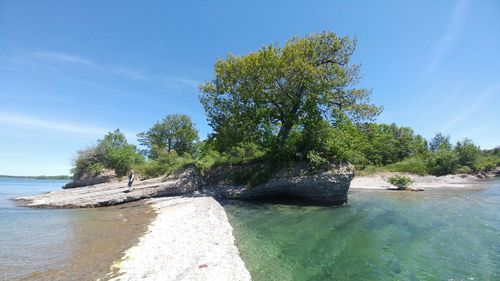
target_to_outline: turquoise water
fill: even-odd
[[[500,280],[500,180],[481,183],[473,190],[409,192],[362,191],[349,193],[349,205],[338,207],[304,207],[285,205],[234,203],[225,206],[236,236],[237,244],[254,280],[469,280]]]

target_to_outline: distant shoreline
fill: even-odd
[[[71,177],[66,175],[47,176],[43,175],[35,176],[23,176],[5,175],[0,175],[0,178],[12,178],[31,179],[71,179]]]

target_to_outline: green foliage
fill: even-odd
[[[396,175],[397,176],[390,177],[388,180],[388,182],[402,190],[404,190],[408,188],[411,183],[412,185],[413,181],[409,177]]]
[[[144,158],[137,153],[134,145],[128,144],[124,134],[118,129],[113,132],[108,133],[103,139],[98,141],[97,149],[102,156],[102,163],[105,168],[114,170],[117,176],[120,177],[124,176],[130,171],[132,164],[142,162]]]
[[[372,120],[381,110],[369,103],[370,90],[352,88],[359,79],[359,67],[350,63],[350,59],[355,47],[355,41],[347,37],[339,37],[330,31],[319,34],[312,34],[303,38],[294,38],[287,42],[284,47],[266,46],[255,52],[239,57],[231,55],[224,60],[218,60],[215,65],[215,78],[201,85],[200,101],[204,107],[214,132],[212,138],[216,143],[216,148],[221,152],[239,143],[250,142],[263,145],[268,149],[287,151],[272,151],[280,157],[288,154],[293,148],[288,141],[294,128],[301,131],[309,124],[313,125],[325,119],[325,114],[337,110],[341,111],[353,121]],[[304,138],[311,136],[302,134]]]
[[[452,174],[459,165],[459,161],[458,157],[452,150],[444,149],[440,149],[434,153],[430,154],[427,160],[427,165],[430,173],[434,175],[439,176],[450,174]]]
[[[194,163],[193,157],[187,156],[179,156],[175,151],[169,152],[164,152],[159,155],[156,160],[149,160],[134,166],[134,170],[139,174],[145,178],[149,178],[167,175],[169,175],[178,170],[190,164]]]
[[[430,151],[435,152],[439,150],[451,150],[452,146],[450,142],[450,137],[446,136],[441,133],[436,133],[434,137],[430,140],[429,145],[429,147]]]
[[[241,164],[245,164],[258,162],[262,162],[266,154],[262,147],[254,143],[240,143],[221,153],[215,149],[213,142],[205,141],[200,144],[198,153],[196,155],[196,159],[194,163],[196,168],[203,173],[205,171],[213,167],[217,166]]]
[[[368,150],[366,153],[369,163],[376,164],[389,164],[398,162],[408,157],[423,153],[426,149],[426,141],[420,135],[415,135],[412,129],[408,127],[399,127],[394,124],[370,124],[363,127],[363,131],[367,138],[368,146]]]
[[[329,161],[321,156],[320,155],[320,154],[313,150],[311,150],[310,152],[309,150],[307,157],[309,166],[314,170],[322,169],[323,168],[329,164]]]
[[[401,161],[395,163],[382,166],[371,165],[363,166],[361,170],[361,174],[371,174],[385,172],[404,172],[413,174],[422,175],[421,176],[429,174],[429,169],[428,171],[427,163],[423,156],[419,155],[415,156],[409,157]]]
[[[466,166],[459,166],[457,167],[456,167],[453,173],[456,174],[468,174],[472,172],[472,169],[470,167]]]
[[[125,176],[131,168],[133,164],[141,163],[144,159],[141,155],[137,153],[134,145],[128,144],[124,134],[118,129],[105,135],[102,140],[98,140],[96,145],[84,150],[78,152],[78,154],[74,162],[74,167],[72,171],[75,178],[81,177],[83,175],[97,176],[104,168],[114,170],[117,176]]]
[[[94,146],[77,152],[77,156],[73,163],[72,173],[74,178],[78,178],[84,175],[96,176],[103,171],[104,167],[102,161],[102,157],[97,151],[96,147]]]
[[[142,152],[150,158],[146,162],[119,130],[109,133],[94,146],[79,152],[74,162],[73,174],[77,177],[85,174],[97,175],[104,169],[113,169],[118,176],[124,176],[132,166],[142,176],[151,177],[169,174],[186,165],[193,164],[202,172],[215,166],[251,163],[259,163],[255,167],[236,176],[235,181],[254,184],[258,183],[286,164],[297,161],[307,161],[310,168],[319,169],[331,162],[349,162],[363,168],[365,172],[388,171],[441,175],[452,173],[469,173],[496,169],[500,164],[500,148],[482,152],[470,139],[465,139],[452,146],[449,136],[438,133],[428,142],[409,127],[402,127],[395,124],[379,124],[371,123],[382,109],[370,103],[371,91],[355,87],[360,77],[359,66],[349,62],[356,46],[356,41],[348,37],[339,37],[330,31],[289,40],[284,46],[269,45],[247,55],[241,56],[230,55],[225,59],[217,60],[214,69],[214,79],[200,85],[200,100],[214,133],[206,141],[198,142],[198,133],[188,115],[172,114],[166,116],[147,131],[138,134],[140,144],[147,148]]]
[[[314,151],[327,160],[341,162],[347,161],[356,164],[366,163],[366,156],[364,153],[367,149],[368,144],[366,138],[361,132],[357,126],[347,119],[337,120],[336,125],[330,125],[327,121],[320,122],[310,129],[314,132],[308,132],[306,133],[308,137],[303,138],[302,143],[304,154],[308,153],[308,151]]]
[[[425,161],[422,156],[413,156],[415,157],[410,157],[403,160],[399,162],[387,165],[387,169],[392,172],[406,172],[423,176],[423,175],[427,175],[429,172],[428,168]]]
[[[457,155],[459,164],[463,166],[467,167],[470,169],[475,168],[474,165],[476,162],[479,156],[481,151],[480,148],[473,143],[472,140],[466,138],[462,141],[457,142],[456,146],[455,146],[454,150]]]
[[[260,165],[255,165],[246,169],[241,170],[237,171],[232,180],[237,184],[247,185],[253,187],[258,185],[268,180],[276,171],[278,167],[270,163],[264,163]]]
[[[474,170],[477,171],[490,171],[495,169],[495,168],[500,166],[500,155],[496,154],[487,151],[482,153],[481,153],[474,163]]]
[[[164,117],[161,122],[157,122],[154,126],[147,131],[138,134],[139,143],[147,148],[146,153],[150,158],[154,159],[158,158],[161,153],[175,151],[179,154],[189,153],[193,153],[195,148],[195,142],[198,138],[198,133],[193,124],[189,116],[181,114],[171,114]]]

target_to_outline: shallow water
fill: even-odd
[[[136,243],[137,237],[145,231],[149,222],[154,215],[152,209],[142,203],[132,203],[115,207],[94,209],[37,209],[18,207],[10,198],[24,195],[37,194],[58,189],[67,182],[60,180],[45,180],[0,178],[0,280],[95,280],[99,278],[105,278],[107,274],[111,272],[110,267],[114,261],[120,258],[125,250]]]
[[[375,191],[350,192],[348,205],[339,207],[302,207],[287,205],[255,204],[234,202],[225,206],[235,232],[236,238],[242,257],[251,273],[253,280],[464,280],[500,280],[500,180],[491,180],[478,184],[477,188],[466,190],[444,190],[419,192]]]

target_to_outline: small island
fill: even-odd
[[[247,55],[239,56],[230,55],[215,62],[213,79],[200,85],[200,100],[213,131],[207,139],[200,141],[196,128],[189,115],[171,113],[137,136],[140,147],[130,144],[119,129],[107,134],[92,147],[79,151],[74,163],[72,182],[66,184],[65,189],[87,186],[94,188],[70,190],[29,198],[21,198],[31,206],[56,207],[93,207],[113,205],[152,197],[203,194],[235,199],[295,198],[311,203],[336,205],[348,203],[347,192],[355,173],[366,175],[388,172],[406,173],[420,176],[471,175],[459,177],[468,180],[499,175],[500,149],[482,150],[467,138],[452,144],[449,136],[438,133],[428,141],[408,127],[401,127],[394,124],[379,124],[374,121],[383,109],[370,102],[371,91],[355,86],[360,77],[360,66],[350,62],[357,42],[348,36],[340,37],[331,31],[290,39],[283,47],[269,45]],[[121,192],[94,194],[98,191],[127,186],[121,180],[134,170],[137,175],[136,188],[130,193]],[[355,185],[358,189],[363,181],[369,189],[370,181],[357,180]],[[445,184],[450,181],[444,180],[437,184]]]

